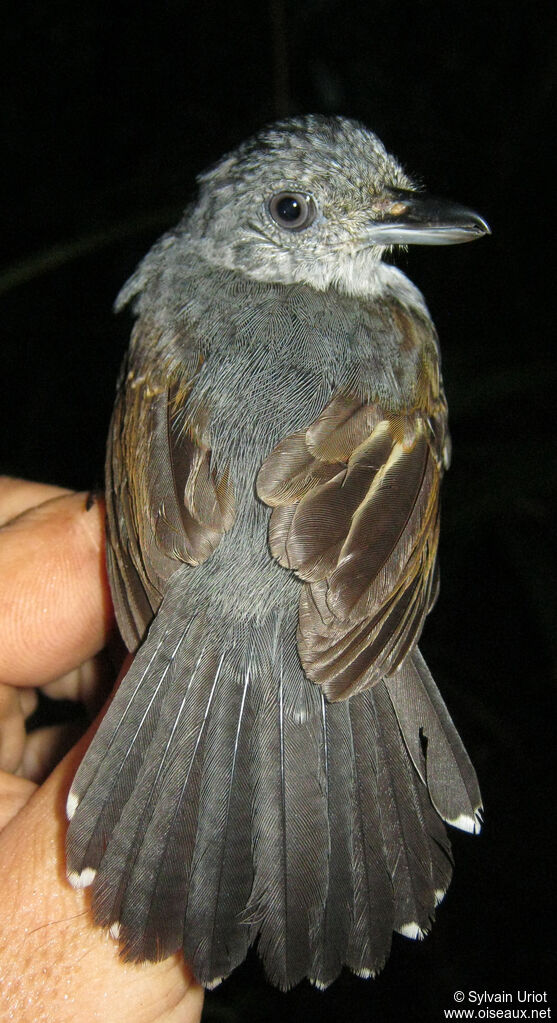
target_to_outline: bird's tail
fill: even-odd
[[[67,876],[75,886],[92,885],[95,919],[121,941],[124,955],[132,960],[161,959],[182,947],[198,981],[210,987],[230,973],[255,941],[270,980],[285,990],[306,976],[321,987],[333,982],[344,964],[363,976],[378,972],[388,955],[393,930],[417,938],[429,929],[436,905],[449,885],[452,863],[443,820],[470,831],[478,830],[480,798],[474,771],[424,661],[416,650],[392,677],[347,701],[328,704],[318,686],[305,680],[297,655],[294,625],[271,613],[265,623],[227,626],[199,615],[166,628],[159,615],[109,709],[76,776],[68,800]]]

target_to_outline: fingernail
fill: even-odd
[[[102,490],[98,489],[90,491],[86,497],[85,508],[86,511],[90,511],[94,506],[102,495]]]

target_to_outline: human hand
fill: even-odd
[[[41,729],[26,736],[25,719],[35,708],[38,688],[55,698],[80,699],[91,711],[102,701],[107,656],[102,656],[114,624],[104,561],[104,504],[59,488],[0,477],[0,904],[2,908],[2,935],[0,941],[0,988],[7,1018],[27,1023],[47,1018],[50,1023],[102,1021],[124,1023],[194,1023],[200,1018],[203,996],[179,954],[157,964],[124,964],[112,939],[92,923],[87,892],[76,892],[66,883],[64,863],[65,800],[76,769],[95,727],[57,764],[74,737],[75,725]],[[43,777],[57,763],[45,782]]]

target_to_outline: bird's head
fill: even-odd
[[[372,289],[374,276],[383,253],[394,245],[423,244],[450,244],[471,240],[489,232],[488,226],[477,214],[448,202],[431,199],[417,187],[375,135],[353,119],[310,115],[277,123],[240,146],[199,178],[199,199],[188,220],[188,234],[198,252],[215,265],[237,270],[256,280],[285,283],[302,282],[321,290],[333,285],[351,294],[368,294]]]

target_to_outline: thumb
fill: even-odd
[[[199,1023],[204,993],[193,979],[179,954],[159,963],[127,964],[119,958],[117,944],[92,922],[87,891],[75,891],[66,882],[64,866],[65,799],[88,737],[68,754],[0,835],[0,902],[3,920],[0,941],[0,984],[9,1018],[18,1019],[19,1023],[34,1023],[38,1019],[48,1019],[50,1023],[91,1023],[96,1020],[113,1023]]]

